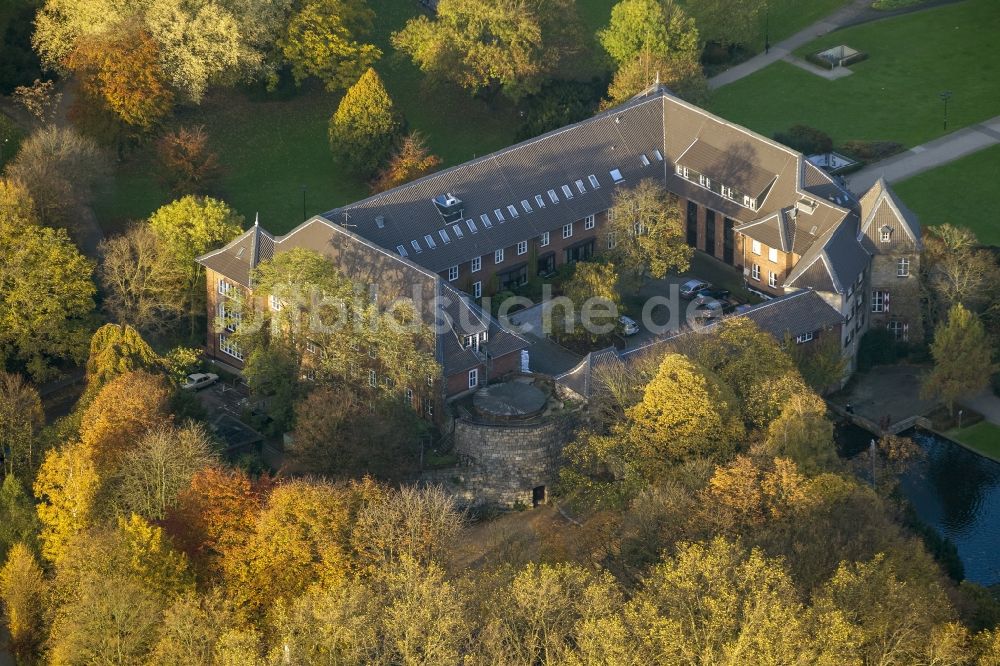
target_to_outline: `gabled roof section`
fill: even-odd
[[[843,315],[831,306],[813,290],[804,290],[759,304],[742,315],[753,321],[763,330],[771,334],[780,341],[787,335],[794,337],[841,324],[844,319]]]
[[[822,291],[844,293],[869,263],[870,255],[857,239],[858,217],[855,213],[849,213],[843,220],[828,229],[810,248],[787,277],[784,286],[803,288],[807,287]]]
[[[739,144],[732,144],[726,149],[720,149],[705,138],[697,138],[678,158],[676,163],[690,168],[709,177],[714,181],[733,187],[754,198],[763,199],[765,193],[777,177],[777,173],[772,173],[760,167],[754,160],[755,155],[751,150],[741,149]]]
[[[802,185],[805,190],[814,195],[842,206],[851,206],[855,200],[853,196],[849,191],[842,187],[828,173],[805,159],[802,162]]]
[[[662,99],[668,94],[664,90],[652,96],[640,97],[590,118],[326,213],[329,219],[346,222],[360,235],[387,249],[402,247],[411,260],[436,272],[534,237],[610,207],[616,186],[620,183],[632,185],[644,178],[664,179]],[[450,192],[460,201],[465,217],[456,223],[445,223],[431,199]]]
[[[485,362],[484,352],[494,358],[502,356],[527,348],[530,343],[519,335],[502,327],[497,320],[483,310],[466,294],[441,281],[441,311],[450,325],[450,332],[438,337],[444,338],[442,363],[445,375],[450,375],[470,369]],[[464,337],[488,331],[487,341],[480,352],[464,346]]]
[[[860,239],[862,235],[867,234],[880,211],[888,211],[919,250],[922,244],[922,234],[918,218],[898,197],[889,187],[881,176],[878,181],[860,198],[861,208],[861,225],[858,233]]]

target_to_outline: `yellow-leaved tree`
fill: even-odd
[[[99,490],[100,481],[94,463],[85,446],[77,441],[48,452],[39,470],[34,486],[34,492],[39,501],[37,509],[42,528],[40,536],[43,556],[50,562],[57,563],[65,553],[67,544],[72,537],[91,526],[94,522],[97,509],[95,501]]]
[[[0,572],[0,599],[3,603],[3,614],[10,637],[10,646],[15,655],[24,659],[26,664],[43,638],[44,616],[47,586],[42,570],[31,550],[22,543],[17,543],[11,548],[6,562]]]

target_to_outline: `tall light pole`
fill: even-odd
[[[952,91],[947,90],[939,93],[939,98],[943,101],[944,105],[944,110],[943,129],[947,131],[948,121],[948,101],[953,95]]]
[[[765,54],[769,54],[769,3],[765,1]]]

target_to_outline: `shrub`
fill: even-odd
[[[208,148],[208,136],[202,125],[189,128],[183,126],[175,131],[164,134],[157,143],[157,153],[160,161],[162,178],[167,186],[177,195],[194,194],[204,194],[219,176],[220,171],[217,155]]]
[[[787,132],[776,132],[772,138],[800,152],[807,154],[827,153],[833,150],[833,142],[830,136],[818,129],[800,124],[791,127]]]
[[[877,141],[852,140],[844,142],[839,149],[846,155],[855,159],[866,161],[874,161],[881,160],[900,152],[904,149],[903,145],[899,143],[890,141]]]
[[[892,364],[901,357],[901,350],[892,333],[885,328],[880,327],[871,329],[863,335],[859,345],[857,359],[859,371],[864,372],[876,366]]]

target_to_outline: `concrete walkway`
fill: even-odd
[[[847,177],[848,186],[854,193],[862,193],[871,187],[881,175],[889,183],[905,179],[1000,143],[1000,115],[980,123],[967,127],[924,144],[915,147],[905,152],[869,166]]]
[[[713,90],[748,76],[788,56],[797,48],[817,38],[841,27],[855,23],[858,18],[869,11],[872,0],[855,0],[837,11],[784,40],[772,45],[767,53],[762,53],[711,78],[708,82],[709,88]]]

